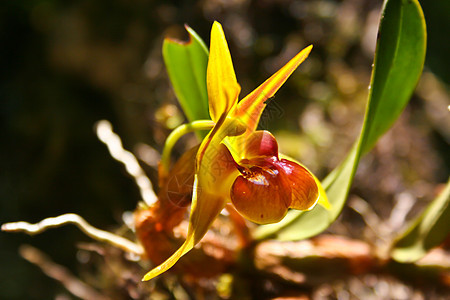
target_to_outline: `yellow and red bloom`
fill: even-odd
[[[289,208],[304,210],[311,210],[318,202],[327,207],[328,202],[324,191],[318,180],[307,169],[296,162],[279,154],[277,142],[270,132],[256,130],[261,115],[266,105],[266,100],[273,96],[290,75],[308,56],[313,46],[307,47],[299,53],[282,68],[246,97],[238,102],[240,87],[237,82],[229,50],[221,25],[217,21],[212,26],[210,50],[207,72],[207,85],[210,116],[215,125],[200,145],[196,157],[194,186],[187,238],[181,247],[163,263],[146,274],[143,280],[149,280],[171,268],[181,257],[192,249],[203,237],[214,220],[228,202],[232,202],[237,211],[247,219],[259,224],[267,224],[280,221],[286,214]]]

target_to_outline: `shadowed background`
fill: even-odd
[[[358,134],[363,116],[382,1],[348,0],[344,1],[244,0],[222,1],[15,1],[5,0],[0,3],[0,106],[2,142],[0,161],[0,223],[21,220],[36,222],[44,218],[70,212],[78,213],[95,226],[106,229],[122,224],[122,212],[133,210],[140,199],[138,190],[121,165],[110,157],[105,146],[97,139],[93,128],[97,120],[108,119],[123,140],[125,148],[137,152],[137,145],[145,143],[161,151],[166,135],[184,119],[167,78],[161,55],[162,39],[168,35],[182,39],[187,37],[182,24],[187,23],[208,43],[211,24],[216,19],[223,24],[244,96],[304,47],[314,43],[313,53],[279,92],[262,119],[261,127],[274,131],[284,153],[298,158],[322,178],[341,160]],[[353,186],[352,195],[365,199],[381,217],[387,217],[393,204],[400,197],[411,197],[418,200],[411,214],[421,210],[437,193],[437,184],[446,181],[449,171],[448,143],[450,139],[448,114],[441,109],[449,104],[448,92],[450,43],[446,35],[450,30],[447,14],[450,4],[445,1],[422,1],[428,28],[428,48],[425,72],[410,104],[395,126],[362,162]],[[49,299],[66,293],[63,287],[19,256],[18,247],[25,243],[35,246],[77,274],[78,266],[76,242],[89,240],[73,227],[63,227],[32,237],[22,234],[0,233],[0,297],[6,299]],[[333,232],[361,239],[363,223],[350,209],[345,209]],[[150,177],[155,179],[156,171],[143,163]],[[179,153],[185,149],[180,142]]]

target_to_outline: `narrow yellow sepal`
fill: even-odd
[[[214,220],[224,207],[226,203],[226,197],[219,194],[215,194],[200,188],[198,175],[195,175],[193,197],[189,223],[188,232],[186,240],[180,248],[170,257],[164,262],[147,273],[142,280],[147,281],[163,273],[172,267],[180,258],[191,250],[201,239],[206,233]]]
[[[329,210],[333,207],[332,206],[328,199],[325,191],[322,185],[318,179],[311,173],[313,176],[318,186],[319,190],[319,198],[317,203],[326,209]]]
[[[262,84],[238,103],[236,115],[240,118],[241,122],[247,124],[249,132],[256,130],[261,115],[265,107],[265,103],[269,98],[273,97],[278,90],[296,69],[308,56],[311,51],[313,46],[311,45],[301,51],[285,65]]]
[[[189,241],[193,239],[192,238],[190,239],[185,241],[185,243],[169,258],[164,262],[150,271],[143,277],[142,281],[146,281],[150,280],[163,273],[172,267],[182,256],[188,252],[194,247],[191,244],[193,243]]]
[[[209,103],[209,107],[211,119],[215,122],[218,122],[221,116],[228,113],[233,106],[237,103],[238,96],[240,92],[240,86],[237,81],[232,62],[231,57],[222,27],[219,22],[214,22],[211,32],[210,51],[207,70],[207,86]]]

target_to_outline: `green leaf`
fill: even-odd
[[[319,205],[310,212],[291,211],[282,222],[258,227],[254,233],[256,238],[266,238],[271,237],[283,240],[298,240],[307,238],[318,234],[325,230],[340,214],[344,206],[361,156],[370,150],[376,142],[392,125],[401,113],[411,96],[417,83],[423,68],[426,48],[426,33],[425,22],[420,5],[417,0],[386,0],[384,6],[379,28],[377,45],[369,92],[368,101],[363,128],[360,137],[345,160],[331,173],[323,180],[323,185],[326,190],[328,198],[332,206],[329,211]]]
[[[177,41],[167,38],[163,42],[163,56],[165,64],[167,70],[176,95],[187,118],[190,123],[197,120],[209,120],[207,89],[206,84],[206,74],[208,59],[208,50],[204,43],[194,30],[186,25],[185,27],[189,34],[190,38],[188,42]]]
[[[449,180],[444,190],[411,225],[405,232],[396,239],[391,249],[391,257],[396,261],[404,263],[414,262],[423,257],[430,249],[439,245],[450,233],[450,180]]]

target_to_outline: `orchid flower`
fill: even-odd
[[[270,99],[297,67],[304,61],[311,51],[312,46],[305,48],[266,81],[238,103],[240,87],[237,82],[229,50],[222,27],[218,22],[214,22],[211,33],[210,52],[207,70],[207,87],[210,116],[215,125],[202,142],[196,156],[194,185],[188,231],[186,240],[180,248],[164,262],[146,274],[143,280],[149,280],[171,268],[181,257],[192,249],[204,236],[214,220],[225,206],[231,202],[239,213],[248,220],[260,224],[274,223],[281,220],[290,208],[307,211],[313,208],[318,202],[326,207],[328,203],[325,192],[316,177],[300,164],[278,153],[278,145],[273,135],[267,131],[256,130],[261,115],[266,105],[266,100]]]

